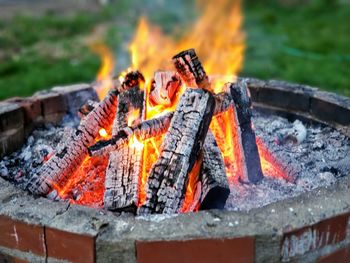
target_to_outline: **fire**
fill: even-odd
[[[100,100],[102,100],[106,95],[113,85],[113,71],[115,63],[114,60],[114,56],[110,49],[108,47],[101,43],[96,43],[92,45],[91,46],[91,50],[97,54],[101,57],[101,66],[99,70],[96,78],[97,82],[96,91]]]
[[[102,203],[104,192],[105,170],[108,164],[108,157],[86,157],[82,164],[72,175],[67,182],[62,182],[59,184],[54,185],[54,187],[60,197],[64,199],[69,199],[71,204],[72,203],[84,205],[87,205],[91,207],[102,207],[103,203]]]
[[[143,149],[144,145],[144,144],[137,139],[136,136],[132,136],[129,142],[129,147],[134,148],[138,151],[141,151]]]
[[[243,63],[245,46],[244,39],[245,37],[241,27],[243,19],[240,0],[218,0],[214,1],[210,0],[197,0],[200,16],[196,22],[187,29],[182,37],[177,41],[173,38],[162,33],[159,27],[152,25],[143,17],[140,21],[134,37],[130,46],[133,68],[139,69],[145,76],[149,80],[155,70],[160,69],[169,70],[173,69],[170,59],[176,53],[189,48],[195,48],[199,55],[208,74],[223,74],[236,75],[242,67]]]
[[[203,160],[203,156],[201,156],[195,163],[193,167],[188,176],[189,178],[188,184],[186,189],[185,196],[181,209],[182,214],[183,213],[187,212],[192,211],[191,207],[194,206],[196,211],[199,205],[199,196],[197,196],[201,189],[199,189],[197,187],[201,188],[199,184],[197,184],[200,175],[201,167]]]
[[[108,135],[107,131],[103,128],[102,127],[99,131],[99,135],[103,138],[104,138],[104,139],[108,137]]]
[[[160,28],[149,23],[146,17],[141,18],[129,48],[131,56],[132,66],[119,75],[119,82],[123,81],[126,73],[132,68],[140,70],[147,81],[144,86],[145,100],[144,119],[150,119],[175,110],[181,95],[186,88],[185,84],[178,91],[171,105],[154,105],[150,102],[149,97],[153,72],[159,69],[166,70],[173,70],[173,66],[170,58],[176,53],[189,48],[195,48],[211,81],[214,92],[218,93],[224,91],[226,82],[234,82],[243,64],[245,45],[245,35],[241,28],[243,17],[241,10],[241,0],[197,0],[200,16],[194,24],[190,25],[181,37],[177,40],[171,36],[165,35]],[[100,205],[103,199],[105,171],[108,164],[108,157],[86,157],[83,163],[66,183],[54,186],[62,198],[69,198],[75,203],[93,206]],[[237,130],[233,121],[235,117],[234,110],[230,110],[212,118],[210,128],[215,136],[224,159],[227,175],[231,183],[237,181],[241,172],[242,154],[237,144]],[[157,161],[164,135],[141,141],[133,135],[129,142],[129,146],[139,151],[143,150],[143,157],[142,174],[139,180],[139,198],[138,205],[141,206],[146,200],[146,186],[149,174],[153,165]],[[112,75],[115,62],[111,51],[104,44],[94,44],[91,48],[96,53],[100,55],[102,63],[96,78],[98,84],[96,89],[100,99],[104,98],[113,85]],[[262,142],[257,140],[263,172],[273,177],[286,178],[281,168]],[[201,186],[197,183],[202,161],[197,160],[190,174],[184,202],[180,212],[186,212],[192,206],[198,192],[196,188]],[[139,110],[132,110],[128,116],[127,124],[131,127],[140,116]],[[109,138],[111,134],[111,127],[99,130],[99,136],[96,140]],[[80,196],[73,198],[74,192],[82,192]],[[89,183],[97,186],[94,188],[88,187]]]
[[[287,181],[293,181],[288,176],[283,170],[281,167],[281,165],[276,159],[269,151],[267,147],[260,138],[257,138],[256,140],[260,157],[260,159],[262,170],[265,176],[268,176],[276,179],[281,178]]]
[[[134,109],[129,112],[127,122],[128,126],[132,126],[137,119],[139,118],[140,114],[140,109]]]

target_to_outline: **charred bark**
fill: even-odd
[[[138,209],[138,214],[161,213],[166,213],[166,214],[179,212],[181,208],[188,180],[188,175],[195,163],[202,148],[215,107],[215,101],[212,95],[208,92],[198,89],[187,89],[182,96],[171,121],[169,129],[165,136],[161,147],[161,151],[158,159],[152,168],[148,178],[146,194],[147,198],[145,204]]]
[[[194,49],[189,49],[179,53],[172,58],[176,69],[188,87],[196,88],[196,87],[207,90],[211,90],[209,79],[196,53]]]
[[[252,114],[251,107],[251,101],[246,83],[243,80],[237,83],[231,84],[230,88],[230,92],[232,97],[235,109],[236,121],[236,126],[238,130],[238,141],[240,147],[243,154],[243,174],[241,179],[240,177],[240,182],[246,183],[250,182],[255,184],[260,182],[263,178],[263,175],[260,162],[260,158],[256,142],[256,138],[255,133],[252,126],[251,118]]]
[[[32,177],[27,186],[27,189],[34,194],[41,195],[47,194],[52,188],[53,184],[67,180],[68,178],[83,161],[88,153],[87,148],[94,143],[94,141],[98,134],[100,128],[108,127],[113,120],[117,101],[118,90],[115,89],[109,92],[105,99],[98,104],[90,113],[83,118],[77,129],[72,132],[69,138],[65,139],[65,142],[61,142],[56,152],[40,169],[37,174]]]
[[[133,147],[131,144],[130,138],[129,138],[120,149],[109,153],[109,162],[106,174],[105,186],[104,203],[105,208],[112,210],[127,209],[135,211],[138,200],[138,185],[142,170],[142,166],[143,148]],[[118,95],[117,113],[114,120],[113,126],[112,135],[117,135],[120,130],[130,125],[137,125],[142,121],[144,113],[144,92],[140,90],[139,84],[137,81],[130,84],[137,84],[137,85]]]
[[[102,140],[98,142],[94,145],[89,148],[89,154],[92,156],[96,156],[108,154],[111,151],[119,149],[128,143],[129,139],[133,136],[136,136],[139,140],[144,140],[164,134],[168,129],[170,125],[171,119],[173,118],[174,112],[170,112],[159,117],[144,121],[136,126],[131,127],[127,127],[118,131],[110,140]],[[215,104],[214,115],[219,114],[229,109],[232,105],[232,99],[229,93],[222,92],[218,94],[214,95]]]
[[[215,209],[223,209],[225,205],[227,199],[230,192],[223,158],[219,149],[213,133],[209,131],[206,137],[203,150],[203,163],[200,181],[202,189],[200,199],[200,210]]]

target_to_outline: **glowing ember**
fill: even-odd
[[[195,207],[194,211],[198,210],[199,205],[199,200],[200,196],[198,196],[198,192],[200,195],[200,189],[197,189],[198,186],[200,188],[200,184],[197,184],[199,178],[201,167],[203,160],[203,156],[201,156],[195,163],[191,171],[188,176],[189,176],[189,181],[186,189],[184,201],[182,205],[181,212],[183,213],[192,211],[191,207],[195,205]],[[194,203],[194,202],[198,202],[198,203]]]
[[[108,136],[108,135],[107,131],[103,128],[102,127],[99,131],[99,135],[103,138],[107,138]]]
[[[266,176],[278,179],[278,178],[283,179],[288,181],[292,181],[291,180],[281,167],[281,166],[274,156],[272,155],[266,146],[260,138],[257,138],[256,140],[260,157],[261,164],[262,170],[265,176]]]

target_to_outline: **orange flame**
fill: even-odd
[[[150,24],[145,17],[141,18],[134,37],[130,46],[132,58],[132,67],[140,70],[149,81],[154,71],[160,69],[173,69],[170,58],[176,53],[189,48],[195,48],[199,55],[208,74],[223,74],[236,75],[243,65],[244,51],[245,47],[244,40],[244,34],[241,29],[243,17],[241,11],[241,0],[218,0],[214,1],[210,0],[198,0],[198,4],[201,14],[196,23],[191,26],[179,41],[175,41],[172,37],[164,35],[159,27]]]
[[[198,3],[201,11],[201,15],[195,24],[193,24],[179,41],[175,41],[172,37],[163,34],[159,27],[150,24],[145,17],[141,18],[133,39],[130,45],[130,50],[132,58],[132,67],[140,70],[144,75],[147,83],[146,98],[146,119],[153,118],[175,109],[181,95],[187,87],[183,86],[178,92],[172,105],[168,106],[160,105],[152,105],[149,100],[150,82],[154,71],[160,69],[165,70],[174,69],[170,58],[176,53],[189,48],[195,48],[201,59],[207,73],[212,74],[218,73],[227,75],[211,78],[215,93],[223,91],[225,83],[234,81],[238,72],[242,66],[245,46],[244,41],[244,35],[241,29],[242,18],[240,6],[241,0],[219,0],[215,1],[205,0],[199,0]],[[232,165],[238,157],[233,153],[234,147],[233,141],[230,135],[234,128],[228,118],[233,115],[232,114],[223,114],[222,122],[227,125],[219,126],[215,117],[210,129],[217,131],[215,135],[217,139],[221,136],[222,140],[221,147],[226,157],[227,173],[231,177],[238,172],[232,168],[236,165]],[[139,204],[142,205],[146,199],[145,187],[149,173],[159,154],[159,150],[164,136],[145,140],[143,171],[140,181],[140,193]],[[193,193],[191,190],[187,195],[189,200]],[[191,188],[190,184],[187,189]]]
[[[140,117],[140,109],[133,109],[128,113],[127,124],[128,126],[132,126],[136,120],[138,120]]]
[[[200,174],[203,158],[203,156],[200,156],[198,160],[195,163],[192,169],[188,175],[188,177],[189,177],[187,186],[184,199],[182,206],[180,210],[181,213],[190,212],[197,209],[198,208],[200,199],[199,201],[200,196],[197,196],[197,194],[202,189],[198,189],[196,188],[201,186],[198,183]]]
[[[114,65],[115,65],[114,58],[112,51],[105,45],[101,43],[96,43],[92,45],[91,46],[91,50],[97,54],[101,57],[101,66],[99,70],[96,78],[97,82],[96,88],[95,88],[99,98],[101,100],[105,97],[108,92],[113,86],[113,78],[112,80]]]

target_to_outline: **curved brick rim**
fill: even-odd
[[[345,262],[350,256],[350,176],[341,179],[328,188],[322,188],[248,212],[220,211],[216,210],[172,216],[135,217],[124,215],[117,217],[111,212],[62,203],[55,203],[44,198],[34,198],[0,178],[0,262],[58,262],[62,261],[81,262],[252,262],[273,262],[301,260],[305,262]],[[335,127],[350,136],[350,99],[326,92],[320,91],[315,88],[278,81],[263,81],[255,79],[247,79],[255,106],[265,109],[322,122]],[[14,99],[0,103],[1,155],[11,152],[23,144],[25,136],[36,126],[43,122],[57,122],[69,111],[74,112],[70,105],[78,105],[97,96],[90,85],[76,85],[67,87],[61,87],[24,99]]]

